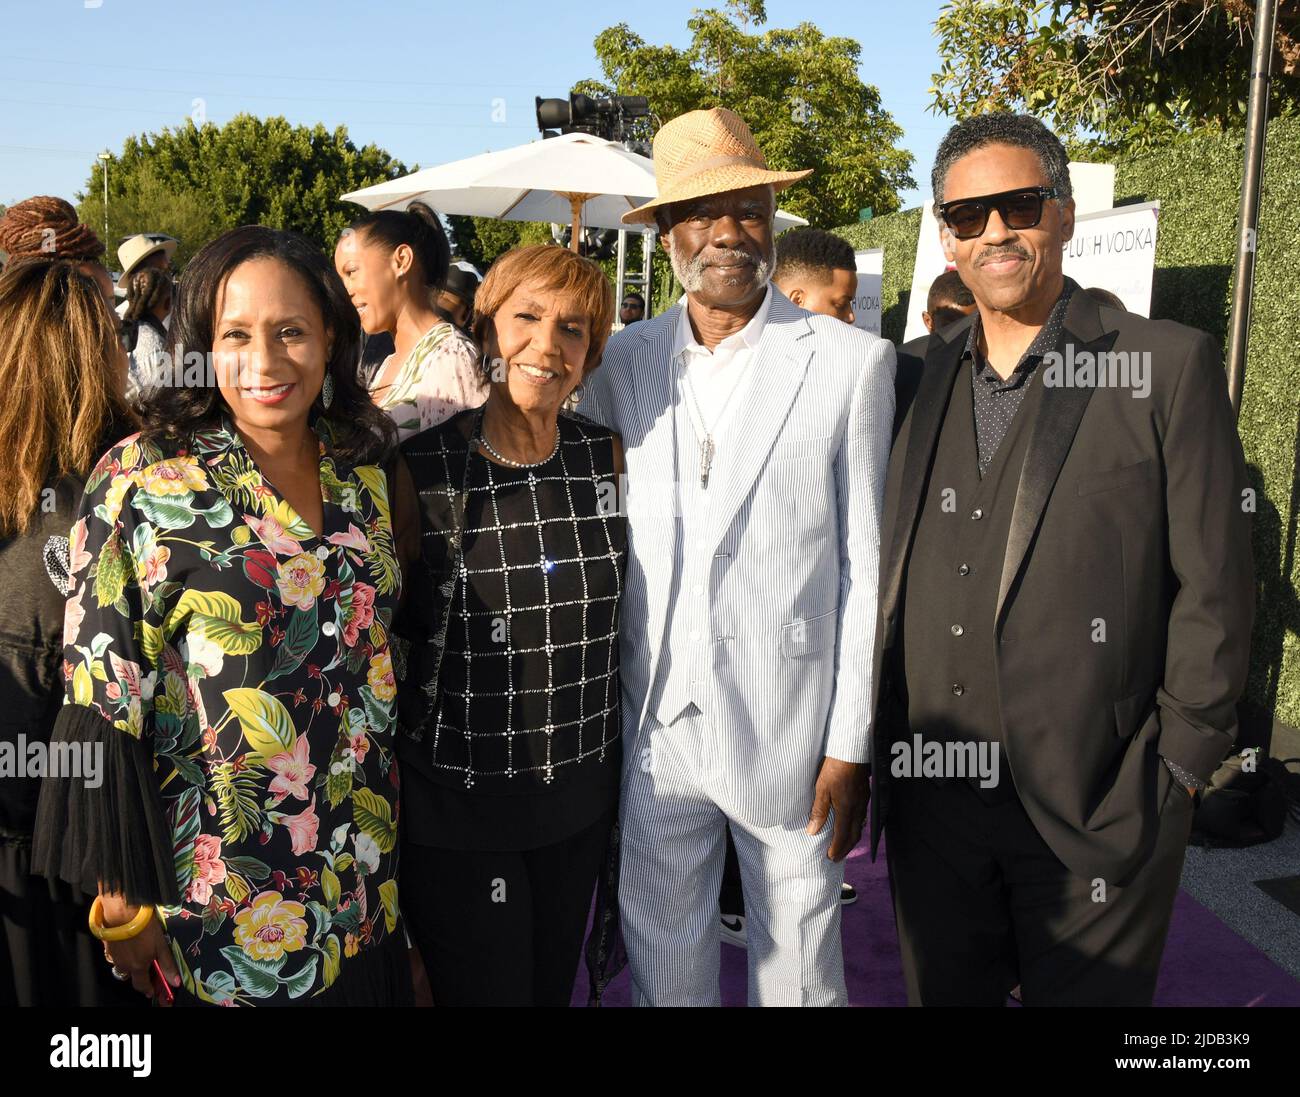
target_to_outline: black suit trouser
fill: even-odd
[[[982,801],[966,780],[893,779],[886,831],[887,857],[909,1003],[913,1005],[1005,1005],[1009,991],[1019,983],[1024,1005],[1150,1005],[1180,877],[1194,806],[1187,791],[1162,772],[1169,785],[1161,810],[1158,834],[1150,859],[1122,887],[1073,875],[1042,840],[1016,797],[994,805]]]
[[[594,891],[607,849],[614,817],[612,812],[559,843],[524,851],[488,852],[437,849],[409,843],[402,847],[401,883],[402,905],[413,940],[421,953],[435,1006],[569,1006]]]

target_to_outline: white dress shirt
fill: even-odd
[[[715,445],[720,451],[722,438],[736,406],[742,402],[744,386],[751,382],[753,371],[751,367],[768,314],[772,295],[770,282],[756,313],[741,330],[725,338],[711,351],[702,346],[695,337],[690,322],[686,298],[682,297],[673,350],[674,367],[677,371],[676,380],[696,431],[712,435]]]

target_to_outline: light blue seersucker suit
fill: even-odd
[[[867,761],[882,498],[894,408],[895,349],[887,341],[795,305],[774,287],[746,384],[739,388],[706,490],[698,483],[699,448],[673,355],[682,306],[613,335],[599,368],[587,378],[581,412],[621,433],[626,454],[629,561],[622,611],[621,663],[625,757],[621,910],[637,1000],[649,1004],[716,1004],[718,997],[718,896],[727,821],[736,841],[746,899],[751,1004],[844,1004],[838,893],[844,870],[826,859],[832,825],[813,838],[804,834],[821,758]]]

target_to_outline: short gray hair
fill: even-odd
[[[1068,155],[1060,139],[1039,120],[1031,115],[1006,112],[992,112],[966,119],[951,128],[940,144],[931,173],[931,182],[936,205],[942,204],[947,175],[953,164],[965,155],[992,144],[1003,144],[1030,150],[1036,155],[1050,186],[1056,189],[1059,201],[1063,202],[1073,197],[1068,167]]]

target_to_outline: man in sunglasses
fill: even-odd
[[[938,149],[932,180],[946,254],[977,301],[972,317],[929,335],[921,362],[916,341],[898,352],[899,427],[887,477],[873,734],[872,850],[883,826],[909,999],[915,1004],[1000,1005],[1018,982],[1024,1004],[1151,1004],[1197,794],[1237,736],[1235,702],[1245,683],[1253,608],[1249,518],[1242,508],[1248,483],[1217,347],[1202,331],[1105,308],[1062,274],[1062,254],[1075,226],[1067,157],[1059,139],[1029,115],[988,114],[954,126]]]
[[[620,306],[620,314],[619,318],[622,325],[626,326],[644,319],[645,313],[645,299],[638,291],[630,291],[625,293]]]

